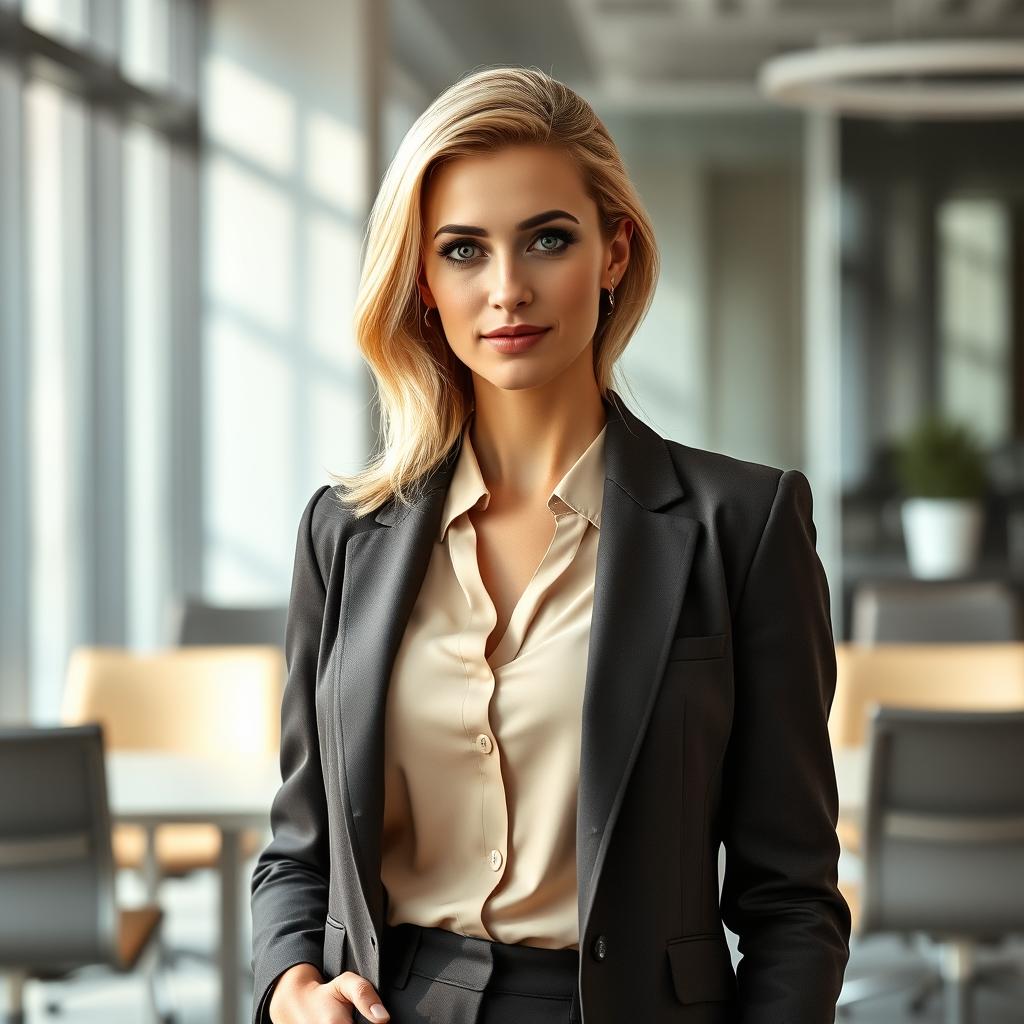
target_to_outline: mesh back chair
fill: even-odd
[[[851,640],[856,643],[866,645],[892,643],[1006,643],[1022,640],[1019,600],[1014,590],[998,581],[962,582],[900,581],[894,582],[863,584],[856,588],[853,599]]]
[[[194,598],[188,598],[179,609],[172,642],[181,646],[204,645],[270,645],[284,647],[287,605],[242,607],[213,605]]]
[[[830,739],[834,750],[865,745],[871,711],[875,705],[955,710],[1024,710],[1024,644],[887,644],[871,647],[850,643],[836,644],[837,686],[829,718]],[[837,829],[844,850],[860,854],[860,822],[841,814]]]
[[[971,1019],[971,990],[981,984],[1018,1005],[1024,1002],[1024,979],[1016,962],[974,967],[978,944],[995,943],[1024,931],[1024,711],[982,712],[920,710],[882,706],[872,714],[865,830],[864,883],[857,938],[879,933],[923,936],[939,945],[939,969],[927,965],[846,982],[838,1004],[842,1017],[850,1006],[884,992],[913,989],[912,1008],[919,1010],[931,995],[945,990],[947,1024],[967,1024]]]
[[[95,723],[71,728],[0,727],[0,908],[0,971],[7,974],[11,1019],[23,1020],[23,986],[28,979],[55,980],[82,966],[104,964],[124,973],[139,967],[145,971],[150,1020],[162,1020],[155,987],[156,938],[163,914],[155,904],[129,909],[115,907],[114,869],[101,727]]]

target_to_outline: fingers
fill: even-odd
[[[387,1022],[390,1017],[374,987],[368,980],[353,972],[347,971],[335,978],[330,982],[336,993],[354,1005],[358,1012],[369,1021]]]

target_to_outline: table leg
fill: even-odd
[[[147,902],[154,903],[159,903],[159,887],[161,879],[161,871],[156,848],[156,826],[152,825],[144,825],[145,845],[142,866],[142,876],[145,888]]]
[[[239,939],[240,835],[238,830],[221,827],[220,877],[220,918],[219,968],[220,976],[221,1024],[240,1024],[239,1011],[239,971],[240,943]]]
[[[27,975],[23,970],[9,969],[6,972],[7,986],[7,992],[6,996],[7,1008],[6,1012],[0,1019],[10,1020],[14,1024],[22,1024],[25,1018],[24,1007],[24,991]]]

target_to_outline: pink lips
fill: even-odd
[[[512,335],[482,336],[484,340],[497,350],[503,353],[516,354],[527,350],[539,341],[547,332],[549,327],[532,333]]]

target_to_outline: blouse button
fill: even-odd
[[[500,851],[496,849],[493,849],[490,854],[490,865],[493,871],[500,869],[502,862],[502,855]]]
[[[486,753],[490,753],[492,749],[492,743],[490,737],[485,734],[479,734],[477,738],[477,744],[482,752]]]

